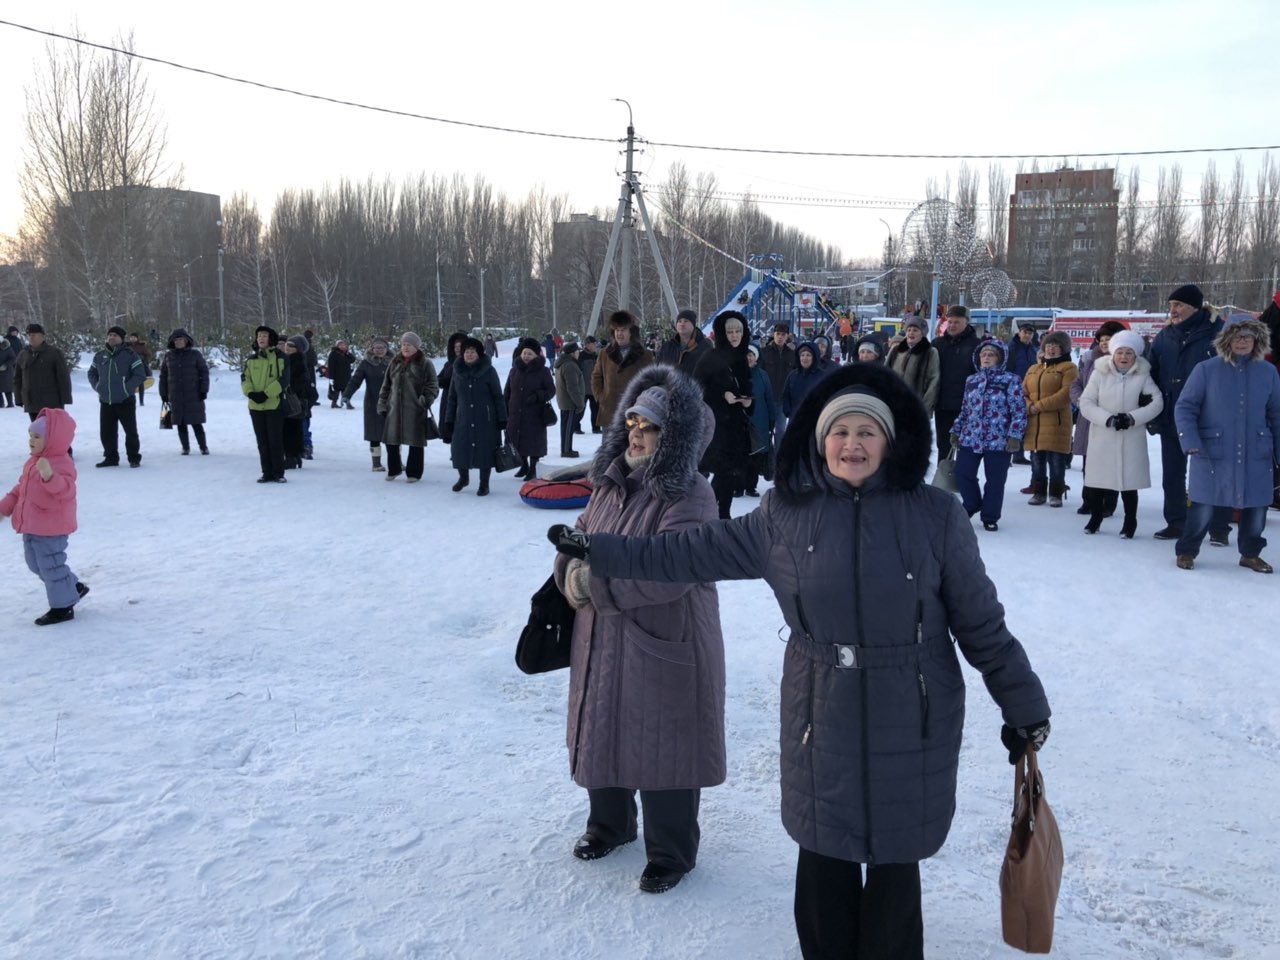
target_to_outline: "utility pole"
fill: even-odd
[[[223,259],[224,249],[222,239],[222,229],[223,223],[220,219],[215,222],[219,230],[219,239],[217,252],[219,323],[220,337],[225,344],[227,335],[225,317],[224,288],[224,272]]]
[[[480,308],[481,330],[484,331],[486,327],[485,312],[485,296],[484,277],[487,268],[481,267],[479,272],[480,290]]]
[[[444,326],[443,321],[442,294],[440,282],[439,252],[437,247],[435,259],[435,275],[437,291],[437,315],[438,329],[443,333]]]
[[[625,181],[620,200],[620,207],[623,217],[621,241],[621,265],[619,273],[619,309],[630,310],[631,303],[630,292],[631,262],[633,251],[634,218],[631,199],[634,174],[634,147],[635,133],[628,103],[629,113],[629,123],[627,128]]]

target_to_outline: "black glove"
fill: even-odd
[[[1135,423],[1133,417],[1126,413],[1120,413],[1111,418],[1115,421],[1114,426],[1116,430],[1125,430],[1131,428]]]
[[[1014,728],[1004,723],[1001,729],[1001,741],[1008,750],[1010,764],[1016,764],[1025,754],[1028,748],[1037,751],[1042,747],[1050,732],[1050,720],[1044,720],[1025,727]]]
[[[204,402],[207,398],[207,394],[201,393],[199,396],[199,401]],[[164,402],[168,402],[165,399]]]
[[[572,527],[562,524],[558,524],[550,527],[547,532],[548,539],[556,548],[558,552],[579,560],[587,560],[589,555],[590,538],[587,534]]]
[[[253,391],[247,395],[250,400],[256,403],[261,404],[268,402],[268,395],[262,391]]]
[[[453,425],[448,423],[444,424],[440,424],[438,428],[441,440],[446,443],[451,443],[453,436]]]

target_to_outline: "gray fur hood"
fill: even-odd
[[[642,483],[652,497],[669,502],[684,496],[699,476],[698,465],[711,440],[714,429],[714,416],[703,400],[701,385],[675,368],[667,365],[652,365],[643,369],[629,382],[590,467],[589,477],[596,488],[615,482],[608,474],[609,467],[627,452],[628,433],[625,427],[626,411],[643,391],[654,386],[662,386],[668,391],[668,413],[655,453],[648,464]]]

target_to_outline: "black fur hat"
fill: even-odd
[[[461,353],[465,353],[466,349],[470,348],[475,350],[481,358],[486,355],[485,346],[483,342],[476,338],[471,336],[464,336],[462,343],[462,349],[458,359],[461,359]]]
[[[264,331],[268,333],[268,346],[273,347],[277,345],[279,341],[279,335],[274,329],[265,325],[256,328],[255,333],[255,349],[257,334]]]
[[[824,471],[825,460],[814,436],[818,419],[825,404],[840,391],[860,385],[887,404],[894,417],[895,433],[893,445],[886,455],[886,483],[893,488],[909,490],[921,485],[928,470],[933,445],[930,418],[917,394],[891,369],[875,364],[848,364],[825,376],[807,395],[787,427],[778,452],[775,489],[783,501],[796,502],[830,490]]]
[[[531,349],[535,354],[542,355],[542,346],[535,338],[529,337],[519,339],[515,352],[517,357],[526,348]]]

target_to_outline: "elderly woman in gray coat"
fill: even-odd
[[[1015,763],[1028,747],[1039,748],[1048,733],[1049,702],[1023,648],[1007,628],[993,582],[987,577],[969,521],[956,497],[923,483],[930,457],[930,422],[921,401],[895,373],[880,366],[854,363],[828,375],[806,397],[783,437],[774,487],[747,516],[664,536],[635,539],[554,528],[549,533],[560,551],[587,557],[595,577],[678,582],[763,578],[773,590],[789,630],[781,690],[781,781],[783,825],[799,846],[794,915],[803,956],[922,957],[923,935],[918,861],[935,854],[945,840],[953,817],[966,688],[956,649],[980,673],[1004,717],[1001,738]]]
[[[726,773],[724,734],[725,667],[716,588],[709,582],[653,582],[651,578],[599,576],[583,560],[559,556],[555,565],[556,582],[578,612],[572,640],[567,741],[573,780],[588,791],[590,807],[586,829],[572,852],[580,859],[595,860],[637,837],[635,790],[640,791],[647,862],[638,884],[642,892],[661,893],[676,885],[697,863],[699,789],[723,783]],[[699,385],[671,366],[657,365],[645,368],[626,386],[611,429],[606,430],[589,472],[595,490],[576,527],[587,534],[650,535],[698,528],[717,517],[714,495],[697,468],[714,426]]]
[[[400,337],[400,350],[391,361],[379,392],[377,412],[385,416],[383,439],[388,456],[386,481],[392,481],[403,471],[399,445],[408,444],[408,454],[403,468],[408,484],[421,480],[424,468],[424,453],[427,442],[426,431],[426,416],[440,391],[434,365],[421,350],[422,341],[414,332],[407,332]]]

